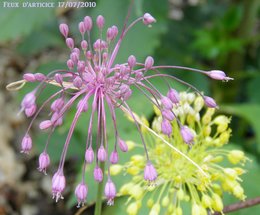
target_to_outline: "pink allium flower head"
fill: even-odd
[[[167,96],[172,102],[172,103],[176,104],[179,103],[180,99],[179,93],[174,89],[172,88],[168,91]]]
[[[46,121],[42,121],[39,125],[39,127],[42,131],[43,130],[50,128],[52,125],[52,121],[50,120],[44,120]]]
[[[68,37],[69,29],[68,25],[63,23],[64,24],[60,24],[59,29],[62,35],[66,38]]]
[[[85,159],[87,163],[92,163],[94,159],[94,152],[92,148],[93,147],[90,147],[86,150],[85,155]]]
[[[162,123],[161,124],[161,129],[163,134],[170,136],[172,132],[172,126],[170,122],[166,119],[163,119]]]
[[[65,176],[64,176],[62,171],[60,170],[59,170],[53,175],[52,180],[52,189],[53,199],[57,200],[56,201],[56,203],[59,199],[63,199],[62,193],[64,190],[66,185],[66,181]]]
[[[104,162],[105,162],[107,157],[107,153],[103,145],[101,145],[98,150],[98,155],[97,156],[99,161]]]
[[[37,107],[35,104],[30,107],[25,109],[25,113],[27,117],[30,117],[34,115],[37,109]]]
[[[101,168],[97,166],[94,168],[94,177],[95,181],[100,182],[103,180],[103,173]]]
[[[150,56],[148,56],[145,61],[145,67],[147,70],[151,69],[154,63],[154,59]]]
[[[136,64],[136,59],[134,55],[132,55],[128,57],[128,64],[130,68],[133,68]]]
[[[92,28],[92,18],[88,16],[87,16],[84,18],[84,22],[86,31],[90,31]]]
[[[172,102],[168,97],[164,96],[161,98],[161,100],[162,106],[166,109],[167,109],[171,110],[173,107],[173,103]]]
[[[104,17],[101,15],[99,15],[96,20],[97,25],[99,29],[102,29],[104,27],[105,21]]]
[[[75,195],[77,199],[78,203],[77,207],[79,208],[80,206],[84,206],[84,204],[86,201],[88,190],[88,188],[86,184],[82,182],[83,183],[78,184],[75,190]]]
[[[206,96],[204,96],[204,101],[207,106],[211,108],[218,108],[218,107],[214,99],[210,97]]]
[[[35,105],[36,98],[35,93],[34,91],[33,91],[29,93],[25,95],[25,96],[22,101],[21,105],[22,109],[30,108],[31,106]]]
[[[144,170],[144,179],[150,182],[154,182],[157,178],[157,174],[156,170],[153,165],[152,165],[150,161],[148,161]]]
[[[44,152],[41,153],[39,157],[39,165],[38,169],[39,171],[44,173],[46,176],[46,170],[47,168],[50,164],[50,159],[48,154],[44,151]]]
[[[31,152],[32,146],[32,140],[31,138],[27,133],[22,140],[21,147],[21,153],[29,154],[30,150]]]
[[[105,190],[104,192],[106,197],[108,201],[107,202],[108,205],[113,205],[114,203],[114,199],[116,195],[116,189],[115,184],[111,181],[113,180],[109,179],[108,180],[105,185]]]
[[[121,151],[123,152],[127,152],[128,151],[128,147],[124,140],[123,141],[120,137],[118,140],[118,145]]]
[[[73,49],[74,47],[74,40],[71,38],[67,38],[66,40],[66,44],[68,48]]]
[[[36,80],[35,75],[31,73],[27,73],[23,75],[23,79],[29,82],[35,82]]]
[[[118,153],[115,149],[111,154],[110,157],[110,161],[113,165],[114,164],[118,163],[119,157]]]
[[[167,119],[167,120],[171,121],[175,119],[175,117],[172,111],[167,109],[163,109],[165,110],[162,110],[162,114],[163,118]]]
[[[211,71],[204,73],[206,74],[211,78],[216,80],[220,80],[225,81],[233,80],[234,79],[227,76],[226,75],[223,71],[219,70],[211,70]]]
[[[152,14],[146,13],[143,15],[143,22],[145,25],[149,25],[157,21],[155,19],[153,16],[150,15]]]
[[[185,143],[190,144],[192,144],[194,140],[194,135],[191,131],[188,126],[181,126],[181,135]]]
[[[40,73],[36,73],[35,76],[36,80],[40,82],[42,82],[46,80],[46,76],[44,74]]]
[[[86,32],[85,26],[84,22],[80,22],[78,28],[79,26],[79,30],[82,35]]]

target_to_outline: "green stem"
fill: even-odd
[[[95,210],[94,215],[101,215],[102,209],[102,202],[103,202],[102,200],[104,183],[104,179],[103,178],[102,183],[101,181],[98,185],[97,197],[96,199]],[[105,163],[104,162],[100,162],[100,167],[103,173],[104,173],[105,165]]]

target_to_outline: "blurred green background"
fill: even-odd
[[[260,82],[260,0],[166,0],[135,0],[130,20],[147,12],[151,13],[158,21],[149,29],[141,23],[131,30],[124,41],[116,62],[125,62],[130,54],[134,54],[139,62],[143,62],[146,56],[153,55],[156,65],[180,65],[207,70],[218,69],[224,71],[235,80],[227,83],[213,81],[201,75],[176,70],[173,74],[191,83],[206,94],[214,97],[220,107],[219,111],[232,116],[232,146],[244,150],[253,161],[246,166],[248,173],[244,178],[243,186],[249,199],[260,195],[260,187],[258,183],[260,179]],[[47,73],[58,68],[66,68],[66,60],[69,53],[59,32],[58,27],[59,23],[64,22],[70,24],[71,34],[74,38],[79,39],[78,22],[88,15],[95,17],[101,13],[106,19],[106,27],[116,24],[121,30],[131,1],[123,0],[98,0],[95,8],[4,8],[0,1],[0,90],[1,124],[0,161],[4,161],[0,166],[0,214],[75,214],[75,200],[73,196],[73,190],[78,177],[81,173],[81,167],[84,155],[84,144],[87,128],[86,124],[88,116],[82,118],[79,122],[72,140],[73,144],[69,151],[68,160],[65,173],[68,177],[68,187],[65,193],[66,200],[56,204],[52,202],[50,191],[50,176],[43,177],[35,170],[37,166],[37,156],[44,147],[46,133],[42,134],[37,130],[37,124],[32,130],[35,146],[33,154],[27,157],[19,155],[19,142],[29,121],[20,116],[15,115],[23,95],[35,87],[28,85],[18,93],[8,92],[5,88],[6,84],[21,79],[23,72],[38,72]],[[74,111],[65,118],[65,125],[58,129],[51,141],[50,155],[53,163],[50,172],[55,172],[62,148]],[[139,140],[134,126],[127,122],[122,113],[119,118],[119,124],[121,135],[124,139]],[[148,105],[135,101],[144,101],[136,92],[130,103],[136,112],[151,118],[153,114],[152,108],[144,108]],[[124,198],[118,198],[114,207],[104,209],[104,214],[124,214]],[[95,199],[97,184],[94,183],[90,172],[88,202],[93,203]],[[231,213],[235,215],[249,214],[253,215],[260,211],[260,205],[252,208]],[[114,178],[118,186],[127,181],[127,177],[122,175]],[[225,198],[225,205],[238,201],[228,195]],[[45,91],[43,99],[56,89],[54,87]],[[120,162],[125,162],[134,151],[123,157]],[[163,83],[157,83],[158,87],[164,91]],[[91,208],[83,214],[93,214]],[[15,2],[25,2],[21,0]]]

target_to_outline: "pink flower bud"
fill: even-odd
[[[80,88],[82,85],[82,79],[78,76],[76,77],[75,77],[73,81],[73,85],[77,88]]]
[[[103,16],[101,15],[99,15],[96,20],[96,23],[99,29],[102,29],[104,26],[105,20]]]
[[[62,85],[63,81],[63,78],[61,74],[57,73],[58,74],[55,74],[54,78],[56,82]]]
[[[69,32],[69,28],[67,24],[60,24],[59,27],[59,29],[62,35],[66,38],[67,38]]]
[[[161,126],[162,133],[166,135],[170,136],[172,132],[172,126],[170,122],[168,120],[164,119],[163,120]]]
[[[104,192],[106,197],[108,201],[107,204],[109,205],[113,205],[114,203],[114,199],[116,195],[116,189],[115,184],[110,180],[112,179],[108,179],[108,180],[105,185],[105,189]]]
[[[74,62],[70,59],[67,61],[67,65],[70,70],[73,70],[74,66]]]
[[[50,128],[52,125],[52,124],[51,120],[44,120],[46,121],[42,121],[39,125],[39,127],[42,131],[43,130]]]
[[[110,161],[113,165],[114,164],[118,163],[119,158],[118,154],[116,150],[115,150],[111,153],[110,157]]]
[[[128,64],[130,68],[133,68],[136,64],[136,60],[135,56],[132,55],[128,57]]]
[[[58,170],[54,175],[52,179],[52,188],[53,198],[56,199],[56,203],[59,199],[63,199],[62,194],[63,190],[64,191],[66,184],[66,180],[61,170]]]
[[[27,73],[23,75],[23,79],[26,81],[31,82],[35,82],[36,80],[35,75],[31,73]]]
[[[84,22],[80,22],[78,28],[79,26],[79,30],[82,35],[86,32],[85,26]]]
[[[27,133],[22,140],[21,147],[21,153],[29,154],[29,153],[32,148],[32,140],[31,138]]]
[[[97,156],[99,161],[104,162],[106,161],[107,155],[106,151],[103,145],[101,145],[98,150],[98,152]]]
[[[35,101],[36,99],[34,90],[33,92],[31,92],[25,95],[24,99],[22,101],[21,105],[23,109],[25,109],[29,108],[34,105],[35,105]]]
[[[162,110],[162,114],[163,118],[167,119],[167,120],[171,121],[175,119],[175,117],[171,110],[165,109],[166,110]]]
[[[145,61],[145,69],[148,70],[152,68],[150,67],[152,67],[154,63],[154,59],[150,56],[148,56]]]
[[[81,46],[82,50],[86,51],[88,46],[88,44],[86,40],[82,40],[81,42]]]
[[[46,176],[46,170],[47,168],[50,164],[50,159],[48,154],[47,154],[45,151],[41,153],[39,157],[39,165],[38,169],[39,171],[44,173]]]
[[[164,108],[167,109],[171,110],[173,107],[172,101],[171,101],[168,97],[164,96],[161,98],[161,102]]]
[[[85,155],[85,159],[87,163],[92,163],[94,159],[94,152],[91,146],[86,150]]]
[[[66,40],[66,44],[68,48],[73,49],[74,47],[74,40],[71,38],[67,38]]]
[[[155,18],[150,15],[149,13],[145,13],[143,17],[143,22],[145,25],[149,25],[155,22],[156,22]]]
[[[90,60],[92,59],[93,55],[91,51],[87,51],[86,54],[87,59]]]
[[[77,207],[79,208],[81,204],[83,207],[87,197],[88,189],[87,185],[83,182],[79,184],[78,184],[75,190],[75,195],[77,199],[78,203]]]
[[[85,70],[85,62],[83,61],[79,61],[77,65],[77,70],[79,73],[83,73]]]
[[[207,106],[211,108],[218,108],[218,107],[214,99],[210,97],[206,96],[202,97],[204,98],[204,101]]]
[[[154,182],[157,178],[157,174],[156,170],[153,165],[152,165],[150,161],[148,161],[144,170],[144,179],[150,182]]]
[[[113,37],[112,40],[115,39],[118,34],[118,30],[117,26],[114,25],[110,28],[112,28]]]
[[[51,105],[51,110],[55,112],[59,112],[62,108],[64,105],[64,99],[63,98],[59,98],[55,100],[54,100],[52,104]]]
[[[126,143],[124,142],[126,141],[121,140],[123,139],[118,138],[118,145],[121,151],[123,152],[127,152],[128,151],[128,147]]]
[[[80,54],[80,49],[79,48],[75,48],[71,51],[77,54],[79,58]]]
[[[192,132],[191,131],[188,126],[181,126],[181,135],[185,143],[190,144],[192,144],[194,140],[194,136]]]
[[[94,180],[98,182],[102,182],[103,178],[103,173],[100,167],[96,166],[94,169]]]
[[[44,74],[40,73],[36,73],[35,76],[36,80],[41,82],[45,80],[46,80],[46,76]]]
[[[34,105],[33,105],[30,107],[25,109],[25,113],[27,117],[30,117],[34,115],[37,109],[37,107],[35,103]]]
[[[180,99],[179,94],[175,89],[172,88],[168,91],[167,96],[172,102],[172,103],[176,104],[179,103]]]
[[[78,102],[77,107],[78,110],[82,105],[83,107],[82,112],[87,112],[88,108],[88,104],[85,100],[84,102],[84,99],[82,99]]]
[[[74,62],[72,63],[77,64],[78,60],[79,60],[79,56],[78,53],[74,52],[72,52],[70,56],[70,59]]]
[[[90,31],[92,28],[92,18],[88,16],[87,16],[84,18],[84,22],[86,31]]]
[[[52,125],[55,127],[58,126],[62,125],[63,121],[62,115],[61,117],[60,114],[58,112],[54,112],[51,118]]]
[[[223,71],[219,70],[213,70],[211,71],[210,71],[206,73],[205,74],[209,76],[211,78],[217,80],[221,80],[226,81],[233,80],[233,78],[227,77],[225,73]]]

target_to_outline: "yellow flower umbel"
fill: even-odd
[[[207,215],[207,211],[223,211],[222,193],[225,191],[230,193],[239,199],[244,200],[245,198],[244,191],[240,184],[241,180],[239,176],[245,172],[240,166],[244,164],[247,159],[242,151],[238,150],[228,150],[222,147],[228,143],[231,132],[229,127],[230,119],[224,115],[214,116],[215,109],[211,108],[203,109],[204,103],[203,98],[197,96],[193,93],[180,93],[181,100],[180,104],[174,107],[173,111],[180,120],[182,124],[187,124],[195,135],[193,146],[184,143],[176,120],[172,122],[173,131],[171,136],[163,135],[161,131],[161,123],[162,119],[161,112],[155,108],[156,116],[152,123],[152,129],[176,148],[187,156],[198,165],[197,166],[177,151],[173,150],[167,145],[161,139],[151,135],[147,129],[142,128],[142,132],[150,149],[149,154],[152,162],[158,173],[157,186],[149,186],[143,179],[143,170],[146,164],[145,156],[139,154],[132,156],[129,162],[124,165],[127,173],[133,176],[131,182],[122,186],[120,191],[121,195],[130,195],[126,210],[128,214],[133,215],[137,214],[144,200],[150,209],[150,215],[164,214],[179,215],[183,214],[183,202],[190,202],[191,215]],[[230,165],[224,167],[223,160],[229,161]],[[114,174],[118,174],[123,168],[118,171],[118,166]],[[143,125],[147,124],[147,120],[142,119]],[[112,167],[111,172],[114,172]]]

